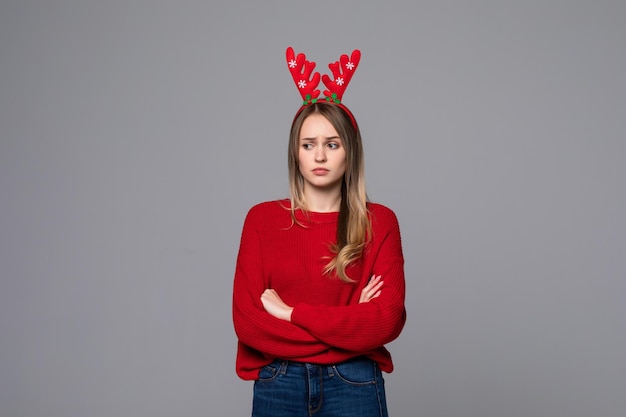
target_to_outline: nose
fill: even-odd
[[[324,147],[323,146],[321,147],[316,147],[315,154],[315,161],[318,162],[325,162],[326,160],[326,156]]]

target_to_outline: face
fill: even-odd
[[[340,190],[342,182],[346,169],[346,153],[341,139],[332,124],[323,116],[319,114],[312,114],[304,120],[300,131],[298,159],[300,172],[304,180],[304,191],[311,187],[320,190]]]

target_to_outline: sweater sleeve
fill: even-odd
[[[240,342],[263,353],[273,357],[290,358],[316,355],[327,351],[331,347],[320,341],[306,330],[292,323],[275,318],[265,311],[260,299],[262,292],[266,289],[262,271],[261,243],[256,225],[261,219],[257,219],[253,208],[248,214],[245,220],[239,249],[234,280],[232,310],[234,327]]]
[[[381,241],[369,256],[375,256],[371,274],[381,275],[384,282],[380,296],[366,303],[338,306],[312,305],[300,303],[295,306],[292,315],[292,322],[309,332],[315,337],[331,346],[357,352],[366,352],[384,345],[398,337],[406,321],[404,265],[399,226],[395,215],[391,210],[387,209],[376,214],[373,220],[373,231]]]

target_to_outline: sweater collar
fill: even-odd
[[[316,224],[325,223],[336,223],[338,220],[339,212],[318,212],[304,211],[299,209],[295,211],[296,219],[301,222],[306,223],[318,223]]]
[[[305,224],[308,223],[314,223],[318,224],[323,223],[335,223],[338,221],[339,213],[338,211],[330,212],[323,212],[305,211],[301,209],[296,209],[295,214],[296,220]],[[286,208],[290,209],[290,201],[285,199],[282,203]]]

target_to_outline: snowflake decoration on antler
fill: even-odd
[[[330,63],[328,66],[332,73],[334,79],[334,83],[327,74],[322,75],[322,81],[327,88],[324,92],[327,101],[331,101],[336,103],[340,103],[343,95],[360,61],[360,50],[354,50],[349,58],[346,54],[341,56],[339,62]],[[343,72],[340,69],[345,68]]]
[[[321,90],[316,89],[320,81],[320,75],[318,71],[313,73],[316,63],[307,61],[305,56],[302,52],[296,56],[293,48],[289,47],[286,51],[286,57],[289,70],[296,85],[303,99],[303,104],[307,104],[316,102]]]

